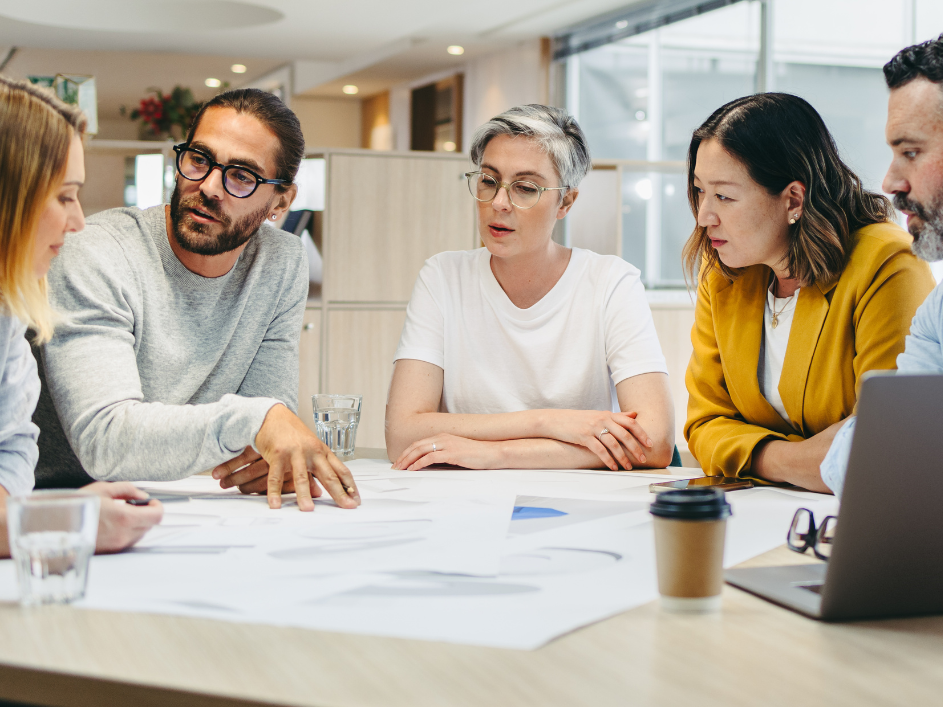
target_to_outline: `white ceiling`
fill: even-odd
[[[4,71],[13,76],[62,72],[91,74],[97,76],[101,116],[116,115],[119,104],[134,106],[150,85],[169,90],[174,84],[189,85],[201,100],[213,94],[202,83],[210,75],[240,86],[286,63],[302,61],[325,79],[322,90],[307,85],[313,95],[332,95],[348,74],[375,91],[396,83],[457,66],[483,53],[498,51],[521,40],[548,35],[569,26],[641,0],[427,0],[255,0],[251,2],[221,0],[0,0],[0,62],[10,46],[21,48]],[[444,49],[454,43],[466,47],[466,55],[452,58]],[[245,64],[249,71],[241,77],[228,71],[232,62]]]
[[[521,39],[543,35],[621,6],[636,4],[637,0],[517,0],[511,3],[501,0],[332,0],[256,0],[252,3],[229,0],[127,0],[0,0],[0,44],[63,49],[96,49],[239,55],[332,61],[348,60],[402,39],[444,39],[449,43]]]
[[[225,56],[94,50],[52,49],[21,47],[9,62],[3,73],[15,78],[25,78],[30,75],[47,76],[63,73],[95,76],[98,99],[98,112],[101,119],[118,119],[121,105],[131,109],[154,87],[166,92],[178,84],[192,89],[197,100],[204,101],[212,97],[217,91],[204,85],[205,78],[213,77],[237,86],[249,78],[269,72],[284,63],[281,59],[251,57],[235,55]],[[247,65],[248,71],[245,75],[232,74],[230,67],[235,63]],[[0,62],[7,50],[0,47]]]

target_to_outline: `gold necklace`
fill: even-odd
[[[771,325],[773,329],[777,328],[778,324],[778,319],[779,315],[783,313],[785,309],[788,305],[791,297],[787,298],[783,298],[786,300],[780,310],[776,311],[773,305],[771,305],[772,316],[771,321]],[[774,304],[776,298],[774,294],[773,298]]]

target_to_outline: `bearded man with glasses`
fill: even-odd
[[[308,287],[306,258],[300,239],[270,225],[288,210],[298,188],[292,183],[304,154],[304,141],[297,118],[277,97],[253,88],[223,93],[207,103],[196,117],[184,144],[175,147],[178,180],[169,206],[112,209],[88,218],[85,231],[67,241],[49,274],[50,299],[63,316],[52,340],[41,348],[39,359],[44,382],[34,421],[41,428],[37,487],[78,487],[91,480],[169,481],[210,469],[224,488],[237,486],[244,492],[268,492],[270,507],[281,507],[281,492],[296,492],[299,509],[310,511],[322,487],[344,508],[355,508],[360,501],[351,473],[296,415],[298,380],[298,344]]]

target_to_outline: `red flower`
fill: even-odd
[[[138,107],[129,113],[132,120],[139,120],[158,135],[171,132],[174,128],[179,128],[181,133],[185,134],[195,114],[200,109],[200,104],[195,101],[190,90],[177,86],[171,93],[165,94],[157,89],[152,89],[153,95],[141,99]]]
[[[146,98],[141,100],[139,110],[140,116],[146,121],[156,124],[163,116],[163,103],[154,98]]]

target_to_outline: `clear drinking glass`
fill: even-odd
[[[313,414],[316,425],[318,437],[339,457],[348,457],[354,454],[357,429],[359,424],[362,401],[362,395],[348,394],[319,394],[312,396]]]
[[[92,494],[50,490],[9,498],[7,502],[8,526],[11,554],[16,564],[20,591],[20,600],[23,605],[70,602],[85,596],[89,558],[94,552],[97,536],[100,505],[100,497]]]

